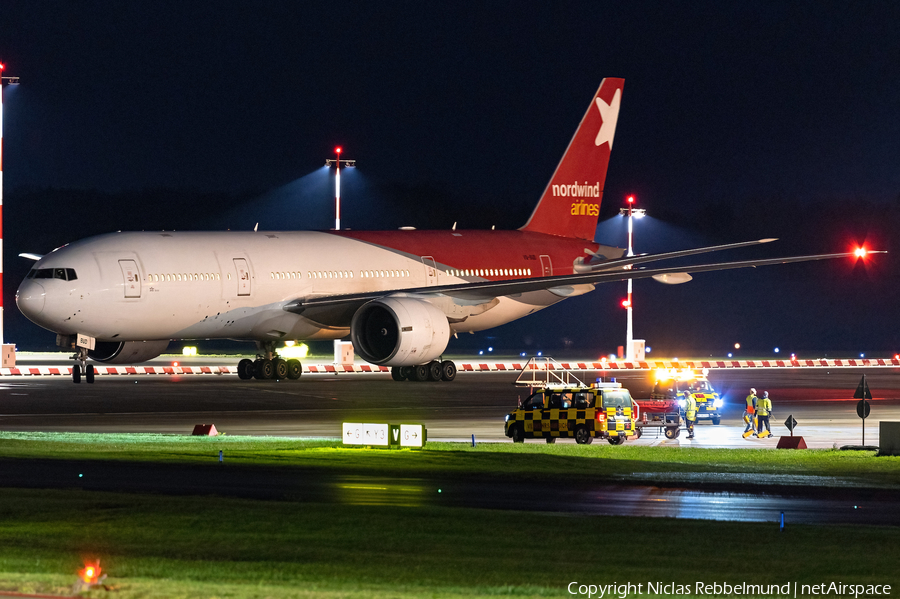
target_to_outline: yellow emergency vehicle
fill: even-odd
[[[514,411],[506,415],[505,434],[518,444],[528,438],[543,438],[548,443],[553,443],[560,437],[573,437],[578,444],[590,444],[594,438],[606,438],[611,445],[619,445],[625,442],[627,436],[634,434],[632,397],[627,389],[622,388],[620,383],[600,383],[591,387],[547,387],[532,394]]]
[[[650,398],[654,400],[683,400],[683,391],[689,391],[697,403],[697,419],[710,419],[713,425],[719,425],[721,420],[721,409],[723,405],[723,400],[708,381],[705,371],[662,369],[656,372],[656,383]]]

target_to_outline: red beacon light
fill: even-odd
[[[98,563],[91,563],[85,564],[85,567],[78,572],[80,579],[87,585],[95,585],[99,582],[102,570]]]
[[[335,153],[338,154],[340,154],[342,152],[342,148],[340,147],[336,147],[335,149]]]
[[[867,254],[867,251],[865,247],[859,247],[855,249],[854,253],[857,258],[865,258]]]
[[[628,196],[627,201],[629,204],[633,204],[635,201],[635,200],[634,196]]]
[[[621,302],[622,307],[627,308],[631,307],[631,303],[630,300],[626,299],[623,299]]]

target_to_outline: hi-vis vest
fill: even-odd
[[[697,405],[696,401],[692,395],[688,395],[686,402],[685,415],[688,420],[695,420],[697,411]]]
[[[760,416],[768,416],[772,406],[770,398],[760,398],[757,402],[757,414]]]
[[[755,405],[759,399],[754,395],[756,394],[751,394],[746,397],[746,410],[749,414],[753,414],[755,411]]]

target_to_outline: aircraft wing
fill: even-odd
[[[493,298],[543,290],[547,290],[563,295],[573,294],[576,286],[593,285],[625,280],[703,272],[852,257],[857,255],[853,252],[838,253],[726,262],[664,268],[625,268],[618,262],[619,269],[565,275],[498,281],[481,281],[455,284],[349,294],[310,297],[293,300],[286,303],[283,309],[293,313],[310,315],[321,314],[331,321],[349,321],[356,309],[371,300],[394,295],[413,295],[421,297],[450,296],[468,301],[489,300]],[[664,259],[676,257],[668,254],[658,254],[656,259]],[[685,250],[687,252],[702,253],[697,250]],[[713,251],[713,249],[700,248],[700,250]],[[723,246],[713,246],[719,250]],[[867,253],[887,253],[881,251]],[[759,242],[746,242],[750,245]]]
[[[631,265],[683,257],[718,251],[734,249],[773,242],[778,238],[767,238],[758,240],[698,248],[655,254],[643,254],[604,261],[596,264],[586,264],[576,268],[582,272],[598,272],[618,269]],[[584,252],[597,256],[587,250]]]

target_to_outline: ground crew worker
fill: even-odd
[[[771,401],[768,397],[768,392],[764,390],[763,397],[758,399],[756,409],[758,420],[758,436],[761,438],[771,435],[771,432],[769,420],[772,410],[772,405]],[[764,428],[767,431],[764,435]]]
[[[748,437],[752,434],[756,434],[755,417],[756,407],[758,399],[756,395],[756,388],[750,388],[750,393],[746,398],[746,406],[744,416],[744,420],[747,425],[743,434],[744,439]]]
[[[696,421],[697,411],[697,406],[696,401],[693,396],[689,391],[684,391],[685,405],[685,411],[686,427],[689,434],[687,438],[690,439],[694,438],[694,425]]]

